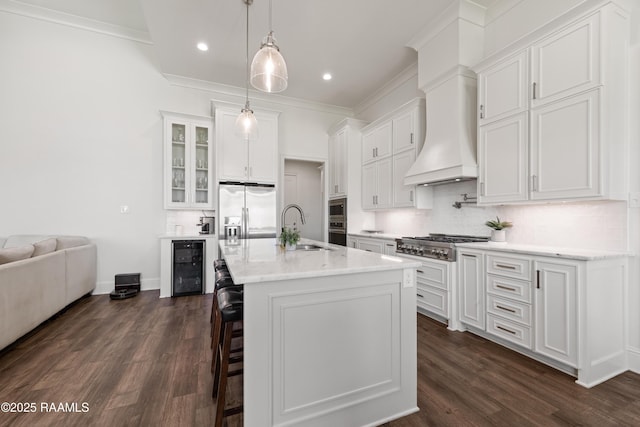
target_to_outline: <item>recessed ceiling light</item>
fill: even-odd
[[[332,79],[332,75],[329,73],[324,73],[322,77],[323,79],[327,81]]]
[[[208,51],[208,46],[207,44],[203,42],[199,42],[197,45],[197,48],[201,51]]]

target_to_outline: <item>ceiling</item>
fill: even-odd
[[[349,108],[354,108],[399,74],[417,61],[417,53],[405,45],[431,21],[457,0],[273,0],[273,33],[288,66],[289,87],[280,95]],[[148,32],[161,72],[238,87],[245,87],[245,33],[246,5],[240,0],[20,0],[25,3],[143,32]],[[269,0],[255,0],[249,11],[249,61],[253,57],[268,30]],[[210,45],[207,53],[196,50],[196,44],[203,41]],[[323,81],[322,75],[328,71],[334,76],[331,81]],[[487,7],[496,0],[474,0]]]

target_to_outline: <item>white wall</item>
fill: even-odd
[[[114,274],[140,271],[145,289],[159,287],[159,235],[165,233],[167,219],[192,221],[192,215],[170,215],[163,209],[162,176],[162,122],[160,110],[211,116],[211,99],[221,99],[241,105],[243,101],[243,88],[229,88],[223,93],[198,84],[170,84],[154,65],[152,46],[98,33],[0,11],[0,57],[2,61],[0,84],[0,115],[2,122],[0,137],[0,236],[14,234],[75,234],[88,236],[98,244],[98,293],[113,290]],[[346,114],[344,110],[308,104],[280,97],[252,103],[254,108],[262,106],[280,111],[280,151],[286,153],[311,155],[327,159],[327,128]],[[130,206],[130,214],[119,214],[120,205]]]

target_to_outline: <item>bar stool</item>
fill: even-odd
[[[244,410],[242,405],[225,410],[226,392],[228,378],[244,373],[242,368],[230,370],[230,365],[241,362],[243,358],[241,352],[232,351],[231,347],[235,324],[243,320],[243,291],[232,288],[219,289],[217,296],[218,304],[218,312],[216,318],[216,333],[217,339],[212,361],[214,373],[212,397],[216,399],[216,408],[215,427],[222,427],[223,418],[240,413]]]
[[[225,260],[223,259],[216,259],[213,264],[214,266],[214,270],[217,271],[221,269],[227,269],[227,265]]]
[[[216,296],[219,289],[235,286],[235,284],[228,270],[226,272],[221,270],[215,273],[215,283],[213,295],[212,308],[210,318],[210,322],[213,322],[214,317],[217,303]]]

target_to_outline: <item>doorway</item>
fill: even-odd
[[[305,215],[306,223],[302,224],[300,220],[300,213],[295,209],[289,209],[285,217],[285,226],[291,228],[296,227],[300,232],[302,237],[320,241],[324,241],[324,232],[323,228],[324,216],[323,190],[324,186],[323,177],[324,163],[312,161],[285,159],[284,164],[284,206],[295,203],[301,207]]]

